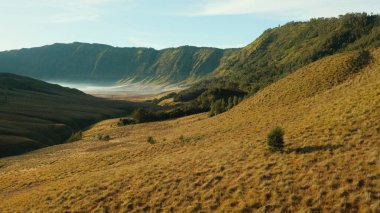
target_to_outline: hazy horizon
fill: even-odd
[[[185,46],[192,46],[202,48],[209,48],[228,49],[237,49],[242,48],[248,45],[249,43],[246,44],[242,46],[236,47],[224,47],[226,48],[220,47],[208,46],[202,45],[204,46],[189,45],[185,45],[187,44],[176,46],[172,46],[160,48],[149,47],[143,46],[115,46],[110,44],[102,43],[94,43],[82,41],[74,41],[70,42],[66,42],[62,43],[63,42],[57,42],[39,45],[39,46],[24,47],[16,48],[17,49],[0,50],[1,52],[17,50],[26,49],[38,48],[46,46],[48,46],[56,44],[66,44],[81,43],[85,44],[102,45],[110,46],[116,48],[152,48],[156,50],[161,50],[173,48],[177,48]],[[251,42],[252,42],[255,40],[253,39]]]
[[[65,81],[47,80],[43,80],[49,83],[56,84],[61,85],[59,86],[77,89],[85,93],[93,95],[122,95],[133,96],[138,95],[157,94],[163,92],[170,91],[178,89],[183,88],[177,84],[172,84],[163,86],[161,85],[145,84],[140,82],[136,83],[125,83],[121,84],[115,83],[93,82],[79,82]]]

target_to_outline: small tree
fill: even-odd
[[[216,102],[212,102],[210,107],[209,116],[210,117],[217,115],[216,114],[217,107],[217,103]]]
[[[225,104],[225,102],[220,99],[216,100],[216,101],[212,103],[211,108],[209,114],[210,117],[217,115],[224,112],[224,108],[223,104]]]
[[[227,105],[227,104],[223,98],[222,97],[220,105],[221,107],[222,112],[226,111]]]
[[[233,103],[233,98],[231,95],[228,99],[228,103],[227,108],[228,110],[232,108],[233,108],[234,104]]]
[[[271,151],[282,151],[284,147],[284,138],[283,140],[284,133],[283,129],[280,127],[274,127],[269,133],[267,137],[267,139],[268,149]]]
[[[147,142],[150,144],[155,144],[156,142],[152,136],[150,136],[147,138]]]
[[[233,105],[236,106],[237,105],[239,101],[237,96],[234,96],[233,99]]]

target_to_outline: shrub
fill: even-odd
[[[97,136],[98,141],[99,140],[102,140],[103,136],[103,134],[99,133]]]
[[[150,136],[147,138],[147,142],[150,144],[155,144],[156,142],[152,136]]]
[[[191,142],[191,138],[186,138],[182,135],[178,138],[181,143],[187,143]]]
[[[73,133],[69,138],[67,141],[68,143],[78,141],[82,139],[82,131],[78,131],[78,132]]]
[[[109,135],[104,135],[100,133],[99,133],[97,137],[99,139],[97,140],[104,141],[109,141],[111,139]]]
[[[117,124],[117,126],[123,126],[133,124],[137,123],[136,122],[135,120],[128,118],[120,118]]]
[[[103,136],[102,140],[105,141],[109,141],[111,139],[109,135],[104,135],[106,136]]]
[[[283,129],[280,127],[274,127],[269,133],[267,137],[267,139],[268,149],[271,151],[282,151],[284,147],[284,141],[283,137],[284,133]]]
[[[132,117],[136,122],[140,123],[150,121],[152,116],[149,114],[151,114],[148,110],[141,108],[140,108],[136,110],[132,113]]]

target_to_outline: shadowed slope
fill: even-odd
[[[135,104],[125,102],[107,101],[87,95],[77,90],[50,84],[37,80],[12,74],[0,73],[0,157],[22,153],[39,148],[57,144],[65,142],[72,133],[100,120],[118,115],[122,115],[127,109],[132,109]]]

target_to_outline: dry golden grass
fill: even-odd
[[[115,94],[100,94],[92,93],[90,94],[97,97],[104,98],[114,100],[121,100],[135,102],[144,102],[150,100],[162,98],[170,93],[175,92],[177,93],[187,88],[182,88],[180,89],[175,89],[159,93],[160,94],[155,93],[151,94],[139,95],[131,94],[124,92],[118,92]]]
[[[350,73],[339,81],[333,81],[346,70],[345,66],[356,54],[339,55],[324,59],[298,71],[263,90],[226,113],[210,118],[205,113],[168,121],[116,127],[117,120],[103,121],[86,131],[83,141],[46,148],[22,156],[0,159],[0,208],[3,212],[14,211],[60,212],[65,211],[117,211],[138,212],[142,211],[163,212],[282,212],[376,212],[380,211],[380,169],[379,165],[380,139],[380,50],[373,52],[374,60],[370,65],[357,73]],[[271,153],[266,150],[266,135],[275,124],[285,128],[285,138],[287,149],[286,153]],[[98,133],[110,135],[111,140],[107,142],[97,140]],[[152,136],[158,142],[153,145],[147,143],[147,136]]]
[[[158,104],[161,106],[173,106],[181,104],[178,102],[174,102],[174,98],[170,98],[163,100]]]

